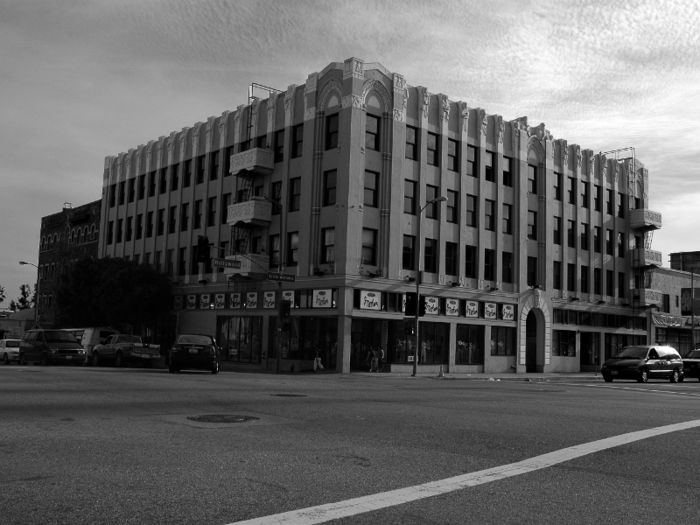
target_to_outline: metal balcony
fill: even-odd
[[[235,154],[231,156],[230,173],[234,175],[247,177],[259,175],[267,175],[273,172],[274,166],[274,151],[260,148],[253,148],[253,149]]]
[[[643,248],[638,248],[633,250],[632,251],[632,268],[641,268],[654,266],[661,267],[662,265],[662,252]]]
[[[227,224],[233,226],[240,223],[257,226],[266,226],[270,224],[272,212],[272,203],[264,199],[253,197],[251,200],[229,205],[227,211]]]
[[[635,209],[629,211],[630,217],[630,227],[634,229],[653,230],[658,229],[662,227],[662,217],[661,213],[645,209]]]
[[[663,295],[661,291],[652,289],[642,288],[633,290],[634,307],[644,307],[662,304],[663,300]]]
[[[246,253],[226,256],[226,261],[236,261],[238,268],[224,268],[224,274],[228,276],[232,275],[247,278],[259,278],[266,277],[269,267],[269,256],[260,254]]]

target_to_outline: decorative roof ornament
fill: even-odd
[[[450,112],[451,108],[449,98],[445,95],[440,95],[441,106],[442,110],[442,117],[443,121],[448,122],[449,120]]]
[[[461,101],[459,103],[462,122],[462,129],[465,133],[468,131],[469,117],[469,108],[467,102]]]

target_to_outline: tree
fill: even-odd
[[[171,283],[165,275],[159,273],[149,265],[113,258],[99,259],[83,258],[74,263],[58,287],[56,296],[57,310],[57,325],[63,327],[92,326],[109,326],[123,330],[128,325],[135,327],[145,324],[153,324],[159,316],[166,314],[172,308]]]
[[[24,284],[20,286],[20,296],[15,300],[11,300],[9,307],[12,311],[16,311],[30,308],[35,305],[36,295],[36,289],[34,293],[30,298],[31,288],[29,284]]]

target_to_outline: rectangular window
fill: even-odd
[[[568,188],[567,192],[568,196],[568,203],[571,204],[576,204],[576,189],[575,185],[576,183],[575,178],[569,177],[568,180]]]
[[[602,187],[598,185],[594,185],[594,211],[600,211],[601,209],[602,191]]]
[[[609,189],[605,191],[607,192],[606,210],[607,214],[609,215],[613,215],[614,199],[614,194],[613,190]]]
[[[437,240],[428,238],[425,238],[424,257],[424,272],[435,273],[437,272],[437,265],[438,253]]]
[[[458,223],[458,215],[459,209],[458,192],[451,190],[447,190],[447,194],[446,211],[447,215],[446,220],[449,223]]]
[[[269,240],[270,266],[275,268],[279,267],[280,261],[280,235],[270,235]]]
[[[448,139],[448,170],[455,171],[459,171],[460,164],[459,161],[459,145],[458,141],[452,139]]]
[[[175,275],[175,253],[174,249],[168,249],[167,252],[166,270],[168,275]]]
[[[366,170],[364,180],[364,205],[377,208],[378,204],[378,189],[379,173]]]
[[[585,223],[581,223],[581,249],[584,250],[588,251],[589,249],[589,238],[588,233],[589,229],[589,225]]]
[[[593,273],[594,271],[594,294],[601,295],[602,291],[602,272],[600,268],[594,268]]]
[[[150,210],[147,214],[146,233],[147,238],[151,238],[153,236],[154,230],[154,212]]]
[[[467,176],[477,177],[478,175],[476,165],[476,148],[468,145],[467,148]]]
[[[208,200],[207,224],[207,226],[216,226],[216,215],[217,197],[210,197]]]
[[[136,218],[136,227],[135,236],[136,240],[140,240],[142,238],[143,222],[143,214],[138,214]]]
[[[427,165],[439,166],[439,137],[436,133],[427,132]]]
[[[146,176],[147,175],[143,174],[138,177],[138,188],[137,199],[140,200],[144,198],[146,193]]]
[[[626,296],[626,288],[627,286],[625,273],[623,272],[618,272],[618,297],[623,298],[627,297]],[[670,310],[667,307],[666,311]]]
[[[575,264],[569,263],[567,266],[567,290],[571,292],[576,292],[575,286],[576,280],[576,268]]]
[[[504,234],[512,234],[512,220],[513,206],[510,204],[503,204],[503,216],[502,225]]]
[[[226,225],[228,216],[228,208],[231,204],[232,195],[231,193],[227,193],[222,196],[221,217],[221,223]],[[274,206],[273,209],[274,211]]]
[[[537,167],[532,165],[528,165],[528,192],[531,194],[538,194],[538,180]]]
[[[432,219],[439,220],[439,202],[431,202],[438,198],[439,194],[439,190],[438,187],[430,185],[426,185],[426,201],[425,214],[426,218]]]
[[[502,173],[503,185],[509,187],[513,187],[512,159],[508,157],[503,157],[503,168]]]
[[[168,231],[169,234],[174,233],[178,230],[176,229],[177,213],[177,206],[171,206],[169,210]]]
[[[581,181],[581,206],[584,208],[589,208],[589,183],[585,181]]]
[[[233,154],[233,146],[229,146],[225,148],[224,159],[224,172],[223,176],[226,177],[231,175],[230,169],[231,163],[231,157]],[[219,269],[222,271],[222,268]]]
[[[617,237],[617,256],[620,257],[625,257],[625,238],[624,233],[620,232],[618,232]]]
[[[606,254],[611,256],[614,255],[613,236],[613,230],[609,229],[606,229]]]
[[[186,252],[186,248],[183,247],[179,249],[178,268],[178,276],[185,276],[187,271],[186,266],[186,259],[187,255]]]
[[[156,172],[154,171],[149,174],[149,189],[148,196],[151,197],[155,196],[156,192]]]
[[[530,210],[528,212],[528,216],[527,235],[528,239],[535,240],[537,239],[537,212]]]
[[[576,248],[576,226],[575,221],[569,219],[568,223],[567,236],[567,243],[568,247],[572,248]]]
[[[553,261],[553,288],[559,290],[563,289],[562,288],[561,261]]]
[[[202,155],[197,158],[196,165],[196,184],[200,184],[204,182],[205,178],[206,162],[206,156]]]
[[[297,177],[290,180],[289,204],[288,204],[290,212],[299,211],[300,207],[301,185],[301,178]]]
[[[187,160],[184,162],[183,175],[183,188],[190,187],[192,179],[192,160]]]
[[[122,242],[123,234],[123,219],[119,219],[118,218],[117,223],[116,242],[118,243]]]
[[[492,326],[491,329],[491,339],[490,343],[491,351],[491,355],[514,356],[516,351],[516,328]]]
[[[625,199],[623,194],[621,193],[617,193],[617,217],[622,218],[624,218],[625,214],[624,213],[624,205]]]
[[[107,244],[110,245],[113,243],[114,233],[114,221],[109,221],[108,225],[107,240]]]
[[[116,205],[116,185],[114,184],[109,186],[109,207],[112,208]]]
[[[299,236],[298,232],[289,232],[287,238],[287,246],[286,265],[290,267],[297,266],[298,261]]]
[[[284,144],[285,130],[283,129],[275,132],[274,137],[274,162],[277,163],[284,161]]]
[[[365,142],[365,147],[368,149],[378,151],[380,150],[380,118],[366,113]]]
[[[277,204],[273,205],[271,213],[273,215],[279,215],[281,212],[281,203],[282,181],[271,183],[271,201]]]
[[[193,229],[198,229],[202,227],[202,214],[203,202],[201,199],[195,201],[194,210],[194,222]]]
[[[219,169],[219,151],[217,150],[210,153],[210,173],[209,180],[214,180],[218,179]]]
[[[181,206],[180,227],[180,231],[187,231],[189,224],[189,203],[183,203]]]
[[[363,228],[362,233],[362,260],[364,264],[371,265],[376,265],[377,263],[376,253],[377,231],[376,229]]]
[[[406,141],[405,158],[412,160],[418,160],[418,132],[417,128],[410,126],[406,126]]]
[[[167,169],[165,168],[161,168],[160,172],[159,189],[159,193],[164,195],[167,191]]]
[[[324,228],[322,231],[322,240],[321,259],[321,263],[329,263],[334,262],[334,248],[335,228]]]
[[[458,276],[458,243],[446,242],[445,247],[445,274],[451,276]]]
[[[292,138],[292,158],[297,158],[303,156],[303,147],[304,125],[300,124],[293,127],[292,130],[293,137]]]
[[[581,293],[589,293],[589,266],[581,266]]]
[[[404,212],[412,215],[416,214],[416,181],[405,180],[404,185]]]
[[[527,285],[533,287],[538,285],[537,272],[537,257],[527,257]]]
[[[160,209],[158,210],[158,214],[157,235],[160,235],[159,236],[164,234],[165,226],[165,209]]]
[[[495,231],[495,224],[496,220],[495,213],[495,201],[489,199],[485,199],[485,229],[489,231]]]
[[[559,356],[563,356],[576,357],[576,334],[574,331],[554,330],[552,332],[552,355]]]
[[[472,227],[477,227],[478,224],[477,219],[477,196],[466,194],[466,225]]]
[[[415,236],[408,235],[403,235],[403,240],[402,268],[409,270],[415,270]]]
[[[171,167],[171,191],[175,191],[178,189],[179,185],[179,164],[173,164]]]
[[[609,296],[614,296],[614,272],[611,270],[606,270],[606,295]]]
[[[502,252],[502,281],[505,283],[513,283],[513,254],[510,252]]]
[[[562,201],[562,193],[563,175],[562,173],[558,173],[554,172],[554,196],[555,200]]]
[[[119,205],[123,205],[125,202],[125,181],[121,181],[118,186],[119,190],[118,203]]]
[[[495,182],[495,177],[493,163],[493,152],[487,151],[485,153],[485,181]]]
[[[338,146],[339,124],[339,114],[335,113],[337,114],[330,115],[326,117],[325,149],[327,150],[339,147]]]
[[[337,174],[337,170],[331,170],[324,173],[323,182],[323,206],[336,205]]]
[[[484,252],[484,280],[494,281],[496,273],[496,254],[495,250],[485,249]]]
[[[560,217],[554,216],[553,227],[553,244],[557,245],[561,245],[562,218]]]
[[[477,246],[465,245],[465,277],[470,278],[476,278],[477,274]]]
[[[262,135],[256,138],[256,148],[263,149],[267,149],[267,135]]]
[[[135,185],[136,179],[133,178],[128,180],[128,202],[130,203],[134,202],[135,198]]]
[[[594,248],[595,253],[601,253],[601,241],[602,243],[601,235],[602,237],[601,231],[601,227],[597,226],[594,226],[594,236],[593,240]]]

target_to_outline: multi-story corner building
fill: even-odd
[[[695,251],[693,252],[676,252],[670,254],[670,265],[671,269],[679,270],[696,274],[700,274],[700,251]]]
[[[43,217],[41,223],[38,265],[39,269],[38,306],[38,323],[45,328],[55,327],[56,317],[56,291],[60,277],[66,272],[71,262],[84,257],[97,257],[100,223],[101,201],[97,200],[74,208],[67,202],[61,212]]]
[[[148,262],[172,276],[177,331],[216,334],[227,359],[256,369],[308,370],[318,353],[325,365],[344,372],[365,367],[368,350],[385,347],[384,370],[411,370],[416,352],[419,372],[505,372],[569,372],[592,369],[621,345],[648,342],[648,308],[661,302],[661,294],[648,286],[647,270],[661,264],[661,253],[651,250],[651,232],[661,226],[661,214],[649,210],[648,173],[630,148],[601,154],[552,136],[543,124],[531,127],[525,117],[511,120],[408,82],[380,65],[352,58],[309,75],[306,82],[249,103],[105,160],[100,255]],[[418,278],[424,306],[418,344],[403,310],[405,294],[415,290]],[[205,236],[215,264],[199,262],[197,244]],[[291,317],[281,318],[281,298],[291,301]]]

